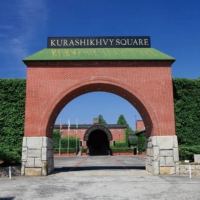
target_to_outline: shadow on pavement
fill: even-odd
[[[52,174],[64,172],[77,171],[81,171],[98,170],[145,170],[145,166],[122,166],[124,167],[120,166],[90,166],[86,167],[66,167],[54,168],[54,172]]]

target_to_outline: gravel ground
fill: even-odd
[[[82,200],[91,199],[110,199],[119,200],[123,199],[152,200],[158,199],[163,200],[191,199],[196,200],[200,200],[200,177],[194,177],[190,178],[187,176],[163,176],[153,175],[144,170],[145,159],[131,156],[127,157],[120,157],[98,156],[96,157],[81,157],[59,158],[55,158],[55,172],[49,176],[41,177],[35,177],[15,176],[11,181],[7,178],[0,178],[0,200],[15,200],[26,199],[30,200],[35,199],[47,199],[51,200],[58,199],[84,199]]]

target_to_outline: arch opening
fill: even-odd
[[[110,140],[111,142],[113,138],[111,133],[109,129],[103,125],[98,124],[94,124],[96,125],[91,126],[86,132],[84,136],[84,139],[86,142],[87,147],[88,155],[92,156],[93,155],[110,155]]]
[[[159,125],[157,118],[153,111],[144,96],[141,95],[139,91],[131,91],[131,88],[125,88],[116,84],[97,82],[99,83],[85,83],[82,85],[80,87],[76,85],[76,87],[66,91],[62,92],[62,95],[57,95],[59,96],[55,103],[54,101],[52,105],[49,110],[52,110],[48,119],[46,130],[46,135],[50,137],[52,137],[52,129],[53,125],[55,122],[58,115],[61,111],[69,102],[78,97],[82,95],[87,93],[100,91],[103,92],[107,92],[118,95],[119,96],[126,100],[136,108],[141,117],[144,122],[146,130],[147,137],[154,135],[155,133],[158,135],[160,134]]]
[[[39,129],[39,135],[44,135],[49,138],[52,138],[53,131],[53,127],[57,117],[60,112],[69,102],[78,97],[85,94],[92,92],[99,92],[99,91],[112,93],[117,95],[128,101],[132,106],[136,108],[142,119],[143,119],[146,130],[146,137],[149,138],[152,136],[160,135],[161,133],[159,121],[155,112],[151,104],[148,100],[146,96],[137,88],[126,83],[109,79],[94,78],[91,80],[82,80],[75,84],[65,88],[55,95],[54,97],[47,107],[41,118],[42,118]],[[95,146],[94,144],[93,142],[93,146]]]
[[[92,132],[91,133],[87,142],[87,146],[89,151],[89,155],[91,156],[96,155],[109,155],[109,149],[110,147],[108,137],[106,133],[104,131],[100,130],[97,129]]]

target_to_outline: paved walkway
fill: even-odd
[[[160,199],[158,200],[171,199],[187,199],[200,200],[200,177],[191,178],[184,176],[161,176],[153,175],[145,171],[144,168],[145,159],[137,157],[120,157],[98,156],[96,157],[83,157],[55,158],[55,165],[56,169],[54,173],[45,177],[26,177],[22,176],[16,177],[12,180],[5,178],[0,178],[0,200],[4,199],[8,200],[31,199],[37,200],[44,199],[63,199],[61,200],[70,199],[79,199],[83,200],[90,199],[105,200],[110,199],[119,200],[124,199],[151,200]]]
[[[113,171],[120,170],[126,170],[130,171],[131,169],[136,170],[140,170],[144,172],[145,170],[145,160],[144,158],[129,156],[91,156],[87,157],[65,157],[55,158],[55,170],[54,174],[58,173],[59,172],[84,171],[88,171],[89,172],[95,170],[110,170],[108,171],[115,170]]]

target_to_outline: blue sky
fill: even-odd
[[[200,2],[196,0],[184,0],[180,1],[164,0],[97,0],[53,0],[1,0],[0,7],[0,78],[26,78],[26,67],[22,61],[22,59],[46,47],[48,36],[151,36],[151,46],[175,58],[176,62],[172,66],[172,77],[196,78],[200,77]],[[93,118],[102,114],[108,123],[115,123],[120,114],[123,114],[132,128],[135,128],[135,118],[140,119],[140,116],[134,108],[126,101],[112,94],[100,93],[92,93],[82,96],[69,103],[58,117],[57,122],[61,119],[66,122],[69,117],[72,123],[75,123],[76,117],[80,123],[91,123]]]

